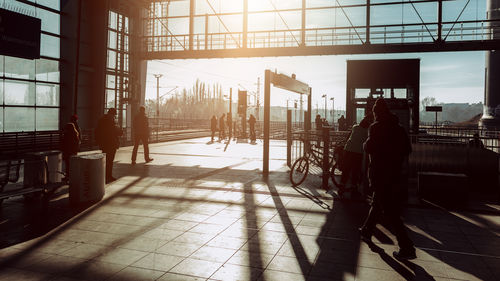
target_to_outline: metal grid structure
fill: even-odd
[[[481,50],[497,49],[500,45],[499,34],[499,20],[487,18],[486,0],[417,0],[411,1],[353,0],[298,0],[286,1],[264,0],[164,0],[151,2],[144,27],[144,44],[146,52],[146,59],[163,59],[219,57],[314,55],[406,52]]]

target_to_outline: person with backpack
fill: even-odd
[[[110,108],[107,113],[100,118],[96,127],[95,132],[96,141],[103,153],[106,153],[106,183],[108,183],[116,180],[112,174],[113,162],[115,157],[116,151],[119,147],[119,138],[123,135],[123,131],[115,124],[115,119],[117,112],[115,108]]]

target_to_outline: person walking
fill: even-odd
[[[223,113],[219,119],[219,142],[220,142],[225,139],[225,122],[224,117],[225,119],[225,114]]]
[[[346,185],[350,178],[351,181],[351,196],[355,198],[358,194],[358,186],[360,182],[361,176],[363,156],[363,145],[368,136],[368,128],[370,125],[370,119],[366,117],[357,125],[353,126],[349,137],[344,147],[344,152],[342,158],[342,174],[339,187],[339,197],[347,190]]]
[[[106,153],[106,183],[108,183],[116,180],[112,174],[113,162],[115,157],[116,151],[119,147],[119,138],[123,133],[121,129],[115,125],[115,119],[117,112],[115,108],[110,108],[107,113],[99,119],[98,124],[95,130],[96,141],[103,153]]]
[[[211,127],[211,142],[215,142],[214,141],[215,134],[217,130],[217,119],[215,115],[213,115],[210,121]]]
[[[149,127],[148,118],[145,113],[145,107],[140,105],[139,112],[135,117],[133,121],[134,139],[134,145],[132,153],[131,161],[132,165],[136,165],[136,160],[138,147],[141,141],[143,145],[144,151],[144,159],[147,164],[155,159],[149,157],[149,148],[148,144],[149,138]]]
[[[364,224],[360,229],[361,239],[367,243],[371,243],[371,237],[375,229],[377,223],[380,222],[381,216],[384,215],[397,239],[400,250],[393,252],[393,256],[398,259],[412,259],[416,258],[415,248],[407,233],[405,226],[401,218],[401,203],[399,198],[400,180],[403,162],[411,151],[411,145],[407,134],[403,127],[400,126],[398,118],[390,112],[384,100],[380,97],[375,103],[373,110],[375,121],[369,128],[368,138],[364,144],[364,151],[369,154],[370,159],[369,168],[369,181],[374,191],[374,195],[369,213]]]
[[[250,131],[250,139],[253,144],[256,140],[256,136],[255,127],[256,119],[253,114],[250,114],[250,116],[248,120]]]

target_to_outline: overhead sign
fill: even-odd
[[[309,95],[310,94],[309,87],[308,85],[291,77],[285,76],[287,75],[274,73],[271,72],[272,74],[271,82],[273,83],[275,87],[281,88],[290,91],[296,92],[296,93]]]
[[[426,106],[426,111],[429,112],[442,112],[442,106]]]
[[[40,19],[17,13],[0,8],[0,55],[12,56],[29,59],[35,59],[40,58],[40,45],[41,23]]]

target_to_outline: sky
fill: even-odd
[[[229,94],[229,88],[233,88],[233,94],[240,90],[257,91],[257,81],[260,76],[261,104],[263,99],[264,69],[276,70],[287,75],[295,74],[297,79],[308,84],[312,87],[313,97],[313,108],[318,103],[320,107],[324,107],[324,99],[320,97],[325,93],[328,98],[328,107],[331,108],[330,98],[334,97],[336,110],[345,108],[346,83],[346,59],[418,58],[421,60],[420,81],[420,98],[433,97],[439,102],[448,103],[474,103],[483,102],[484,96],[484,82],[485,52],[443,52],[441,53],[426,53],[378,55],[334,56],[281,57],[259,58],[224,59],[172,60],[165,60],[149,61],[147,78],[146,99],[156,99],[156,80],[152,75],[159,73],[164,74],[160,81],[160,96],[178,86],[178,90],[184,88],[191,88],[197,78],[208,84],[220,83],[223,87],[224,93]],[[298,95],[273,87],[271,93],[272,99],[270,103],[274,106],[286,106],[286,100],[292,101],[298,99]]]

